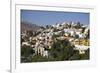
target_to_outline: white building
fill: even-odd
[[[43,53],[43,57],[48,57],[48,51],[45,50]]]
[[[75,45],[75,46],[74,50],[78,50],[79,52],[79,54],[84,54],[87,49],[88,51],[89,47],[90,46],[79,45]]]

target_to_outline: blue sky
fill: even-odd
[[[21,21],[24,21],[29,22],[34,24],[43,25],[49,25],[58,23],[67,22],[73,21],[74,22],[78,22],[78,21],[82,24],[88,25],[89,23],[89,19],[90,21],[89,16],[90,16],[89,13],[84,13],[80,12],[82,13],[76,12],[62,12],[50,11],[46,11],[32,10],[21,10]]]

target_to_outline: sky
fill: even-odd
[[[32,10],[21,10],[21,21],[29,22],[34,24],[41,25],[50,25],[58,23],[67,22],[72,22],[70,21],[74,22],[78,22],[78,20],[81,24],[85,25],[89,25],[89,19],[90,21],[89,16],[90,16],[89,13],[75,12],[65,12],[51,11],[46,11]]]

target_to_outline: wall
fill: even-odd
[[[1,8],[0,13],[0,73],[8,73],[10,68],[10,63],[9,65],[10,61],[10,1],[8,0],[1,0],[0,3],[0,10]],[[65,72],[70,73],[99,73],[100,69],[99,71],[100,67],[100,56],[99,58],[100,54],[99,52],[100,50],[99,45],[100,35],[99,30],[100,32],[100,23],[99,21],[100,17],[99,19],[100,13],[100,7],[99,0],[40,0],[41,1],[49,1],[47,2],[51,1],[55,1],[59,2],[64,1],[67,3],[71,2],[73,4],[80,4],[80,5],[82,4],[95,5],[97,10],[96,11],[96,18],[97,16],[96,24],[95,24],[97,29],[96,34],[93,34],[97,37],[95,41],[97,43],[96,47],[97,45],[96,49],[97,49],[96,55],[97,53],[96,59],[97,57],[97,63],[96,67],[82,68],[71,68],[64,70],[66,69],[62,70],[54,70],[48,71],[48,70],[41,72],[38,73],[67,73]],[[39,0],[35,0],[38,1],[39,1]]]

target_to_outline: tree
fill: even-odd
[[[48,25],[46,25],[47,30],[49,28],[51,27]]]
[[[79,51],[77,49],[75,52],[69,59],[70,60],[88,60],[90,58],[90,54],[89,51],[90,53],[89,49],[85,51],[85,54],[79,54]]]
[[[40,55],[36,55],[32,57],[32,62],[41,62],[48,61],[48,58],[46,57],[44,57]]]
[[[31,61],[30,55],[31,56],[33,54],[33,50],[29,47],[28,46],[24,46],[22,47],[21,48],[21,62],[25,62],[23,61],[27,62]],[[24,57],[24,61],[23,59]]]
[[[56,40],[58,41],[53,43],[55,44],[53,44],[51,49],[50,52],[51,57],[55,59],[53,60],[61,60],[59,61],[63,60],[67,60],[72,56],[74,52],[73,47],[69,41],[67,40]]]
[[[79,37],[79,35],[76,34],[75,37],[77,40]]]
[[[77,29],[79,29],[81,26],[80,22],[77,22],[77,26],[74,27]]]
[[[89,49],[85,51],[85,54],[81,54],[80,57],[81,60],[85,60],[88,59],[86,60],[90,59],[90,55],[89,51],[90,53]]]
[[[71,60],[80,60],[80,58],[79,51],[75,50],[77,51],[74,51],[74,54],[68,59]]]

